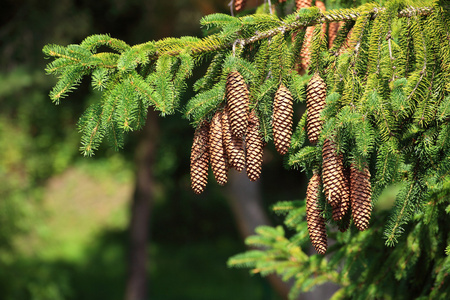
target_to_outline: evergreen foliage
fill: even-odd
[[[326,82],[327,90],[326,104],[320,115],[323,127],[316,145],[310,144],[306,136],[306,113],[301,119],[292,136],[287,162],[288,166],[306,171],[309,177],[322,166],[322,147],[326,139],[333,140],[345,166],[368,167],[371,175],[373,215],[368,230],[357,233],[354,227],[343,233],[336,232],[336,227],[343,228],[348,219],[336,222],[331,219],[332,209],[322,193],[318,201],[328,225],[328,235],[336,242],[328,248],[329,257],[307,255],[305,250],[309,245],[304,201],[282,202],[274,207],[274,211],[285,216],[285,225],[293,230],[293,235],[286,234],[282,227],[260,227],[254,236],[247,239],[248,246],[262,248],[238,255],[228,260],[231,266],[249,267],[259,274],[279,273],[285,280],[295,279],[290,298],[326,281],[335,282],[342,287],[332,298],[383,299],[411,299],[446,299],[450,292],[449,273],[450,265],[449,250],[450,132],[450,8],[446,1],[386,1],[386,5],[364,4],[357,8],[332,10],[321,13],[317,7],[305,8],[281,18],[273,14],[260,13],[238,17],[221,14],[205,16],[200,22],[208,35],[202,39],[192,37],[170,38],[132,46],[106,35],[92,35],[78,45],[47,45],[43,50],[46,56],[53,58],[45,70],[59,79],[50,94],[51,101],[57,103],[75,89],[85,76],[91,76],[92,87],[103,94],[100,101],[91,105],[80,119],[81,153],[92,156],[106,136],[117,150],[123,146],[124,133],[142,128],[150,105],[163,116],[180,112],[195,126],[211,119],[225,105],[225,87],[228,74],[237,70],[243,77],[251,94],[249,108],[257,113],[263,138],[267,143],[273,139],[272,123],[273,101],[277,89],[283,82],[297,102],[305,101],[305,87],[310,75],[299,76],[297,69],[306,26],[315,26],[311,49],[310,74],[317,72]],[[209,67],[204,76],[194,84],[195,96],[186,103],[181,103],[180,99],[194,68],[202,62],[209,62]],[[320,24],[344,21],[330,50]],[[394,203],[390,203],[386,193],[393,188],[397,191]],[[382,205],[392,206],[382,211]]]

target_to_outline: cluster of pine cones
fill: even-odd
[[[325,254],[327,247],[327,236],[323,214],[318,204],[321,183],[323,183],[323,193],[328,203],[332,208],[332,219],[340,223],[340,230],[344,232],[348,228],[351,216],[356,227],[361,231],[368,228],[372,206],[371,205],[371,193],[370,174],[367,164],[361,169],[352,163],[349,168],[345,168],[343,162],[343,156],[337,152],[336,146],[332,139],[325,139],[322,150],[322,179],[316,169],[308,184],[306,209],[308,230],[311,242],[319,254]],[[309,141],[313,144],[316,144],[322,128],[322,122],[319,117],[325,105],[326,89],[326,85],[322,78],[316,73],[311,79],[307,87],[307,132]]]
[[[205,120],[199,125],[194,134],[194,139],[191,151],[191,186],[194,192],[198,194],[202,193],[207,183],[209,162],[215,178],[218,184],[223,185],[227,182],[229,168],[234,168],[240,172],[245,168],[249,179],[254,182],[260,177],[263,155],[263,142],[261,137],[259,120],[254,110],[249,113],[249,91],[242,75],[237,70],[228,74],[226,86],[226,105],[223,109],[216,111],[210,123]],[[292,132],[293,98],[290,91],[281,83],[274,97],[273,112],[273,134],[275,147],[280,154],[287,153],[290,143]]]

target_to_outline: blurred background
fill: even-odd
[[[245,250],[244,237],[252,233],[255,226],[262,224],[281,224],[280,220],[269,210],[270,205],[281,200],[303,199],[306,187],[304,175],[298,171],[284,169],[283,160],[269,143],[265,149],[262,177],[257,183],[249,183],[245,174],[231,173],[226,187],[219,187],[211,177],[204,193],[198,197],[190,189],[189,158],[194,130],[181,113],[164,118],[151,111],[144,130],[128,135],[124,151],[116,152],[105,145],[91,158],[84,158],[78,151],[80,137],[75,124],[85,108],[100,97],[90,87],[90,80],[86,79],[76,91],[58,105],[51,103],[48,94],[57,79],[44,73],[46,62],[41,50],[47,43],[64,45],[80,42],[90,34],[107,33],[131,45],[170,36],[179,37],[185,35],[202,36],[199,21],[203,15],[218,12],[229,13],[228,0],[179,0],[175,1],[139,0],[1,0],[0,9],[0,299],[86,299],[268,299],[283,299],[288,287],[275,278],[264,279],[249,274],[247,270],[227,269],[226,262],[229,257]],[[206,70],[204,66],[197,69],[189,83],[194,82]],[[294,121],[296,125],[304,108],[298,106]],[[249,8],[257,6],[258,0],[248,0]],[[187,89],[184,102],[192,96],[192,91]]]

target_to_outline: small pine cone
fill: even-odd
[[[232,132],[235,136],[239,137],[243,137],[247,128],[248,118],[249,94],[246,84],[242,75],[238,71],[234,71],[229,73],[227,77],[226,89],[227,105],[229,114],[229,118]]]
[[[337,33],[340,27],[343,22],[331,22],[333,23],[329,23],[328,34],[328,43],[329,43],[328,47],[331,48],[335,39],[337,35]]]
[[[228,110],[226,108],[222,115],[222,121],[221,119],[222,124],[223,140],[226,151],[226,153],[230,167],[234,167],[237,171],[241,172],[245,166],[245,152],[243,143],[243,139],[235,136],[231,133]]]
[[[350,168],[350,185],[351,191],[350,195],[351,199],[352,217],[354,223],[359,230],[362,231],[368,228],[372,208],[371,201],[371,192],[370,173],[367,165],[363,170],[359,170],[356,166],[352,164]]]
[[[325,105],[326,91],[326,84],[319,74],[315,73],[308,83],[307,90],[307,123],[307,127],[308,139],[312,144],[316,144],[321,132],[323,123],[320,119],[320,115]]]
[[[350,193],[349,170],[346,169],[348,168],[343,168],[343,175],[341,184],[342,188],[341,193],[341,200],[338,206],[334,207],[333,206],[332,213],[333,220],[338,221],[342,220],[342,219],[347,213],[349,209],[350,205]],[[342,162],[342,155],[341,154],[339,158]]]
[[[289,90],[282,83],[278,89],[275,95],[273,107],[273,118],[272,122],[274,143],[277,151],[282,155],[286,154],[290,146],[292,131],[293,119],[292,121],[293,113],[293,98]]]
[[[297,10],[301,9],[302,8],[306,8],[311,6],[312,2],[312,0],[295,0]]]
[[[260,125],[259,120],[254,111],[250,113],[249,120],[248,128],[246,138],[246,170],[248,178],[252,181],[256,181],[260,177],[262,165],[263,157],[263,142],[259,130]]]
[[[308,230],[311,242],[314,247],[318,253],[324,255],[327,249],[327,236],[325,224],[325,219],[323,218],[321,210],[318,207],[319,190],[320,182],[320,177],[316,172],[311,178],[308,184],[306,193],[307,197],[306,208],[306,213]]]
[[[202,193],[207,183],[208,176],[209,158],[208,138],[209,136],[209,124],[207,121],[203,121],[195,130],[193,144],[191,149],[190,166],[191,183],[191,187],[196,194]]]
[[[323,179],[324,191],[326,198],[328,202],[332,207],[336,207],[340,205],[341,201],[341,196],[343,188],[344,177],[343,172],[343,165],[342,156],[338,155],[335,144],[330,140],[326,139],[323,146],[322,153],[323,162],[322,163],[322,175]]]
[[[216,180],[219,185],[224,185],[227,181],[227,177],[228,169],[225,150],[223,146],[222,129],[221,123],[222,115],[222,111],[217,111],[213,117],[211,122],[209,134],[209,140],[210,160],[212,169]]]
[[[234,6],[236,11],[238,12],[245,8],[246,2],[246,0],[234,0]]]

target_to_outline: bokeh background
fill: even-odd
[[[259,275],[251,276],[247,270],[228,269],[226,263],[228,258],[245,250],[244,238],[259,224],[281,224],[280,220],[270,211],[270,205],[280,200],[303,199],[305,191],[305,177],[298,171],[284,169],[283,160],[269,143],[265,149],[262,177],[257,183],[250,183],[243,174],[232,173],[227,187],[219,187],[211,177],[205,193],[197,197],[190,189],[189,174],[189,155],[194,130],[181,112],[163,119],[151,111],[145,129],[128,135],[124,150],[116,152],[104,144],[93,158],[85,158],[79,152],[79,138],[76,123],[83,110],[100,96],[90,88],[89,78],[85,80],[76,91],[58,105],[51,103],[48,94],[57,79],[44,73],[46,62],[41,50],[47,43],[64,45],[81,42],[88,34],[107,33],[132,45],[165,37],[202,36],[199,21],[203,15],[218,12],[229,13],[228,0],[179,0],[175,1],[139,0],[2,0],[0,4],[0,300],[45,299],[131,299],[133,291],[143,285],[145,299],[281,299],[287,288],[275,279],[262,279]],[[191,85],[205,70],[205,66],[199,66],[191,80]],[[304,108],[296,107],[295,125]],[[193,95],[188,87],[184,102]],[[259,1],[248,0],[250,9]]]

